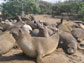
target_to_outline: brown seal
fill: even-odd
[[[67,32],[61,31],[60,34],[60,45],[61,43],[63,48],[68,54],[72,54],[76,52],[77,48],[77,43],[76,39],[72,36],[73,35]]]
[[[15,40],[12,35],[13,34],[9,34],[11,33],[7,31],[3,33],[0,37],[0,54],[4,54],[11,50],[13,48],[15,44]]]
[[[25,29],[21,28],[19,30],[15,31],[12,32],[12,34],[16,40],[21,49],[23,50],[25,54],[31,57],[35,57],[33,58],[37,57],[37,62],[40,62],[38,63],[43,62],[42,59],[43,57],[49,54],[50,54],[55,51],[58,45],[59,39],[59,35],[57,30],[52,36],[48,37],[44,38],[46,37],[32,37]]]

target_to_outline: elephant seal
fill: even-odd
[[[58,34],[60,34],[60,44],[61,44],[63,49],[64,49],[66,53],[71,54],[75,53],[77,49],[77,43],[76,39],[72,36],[73,35],[67,32],[62,31]]]
[[[84,30],[80,28],[76,28],[71,31],[73,36],[75,37],[78,42],[80,42],[84,40]]]
[[[84,48],[84,30],[80,28],[76,28],[72,30],[72,34],[76,39],[78,42],[78,48],[83,50]]]
[[[2,35],[0,35],[0,55],[4,54],[11,50],[14,46],[15,44],[15,40],[12,35],[12,33],[11,35],[9,31],[6,31],[5,33],[4,31]]]
[[[19,30],[11,32],[14,37],[15,38],[17,43],[27,56],[29,56],[35,58],[37,57],[37,62],[40,63],[42,62],[43,63],[43,62],[42,58],[47,55],[50,54],[55,51],[58,45],[59,39],[58,29],[52,36],[48,37],[44,38],[46,37],[32,37],[25,29],[21,28]]]
[[[72,29],[79,27],[77,26],[79,25],[71,21],[66,22],[68,21],[63,21],[63,17],[60,21],[61,22],[57,22],[56,25],[57,28],[63,31],[71,33]]]
[[[37,27],[39,28],[32,30],[31,34],[32,36],[41,37],[48,37],[53,35],[53,33],[58,29],[56,27],[50,26],[51,25],[46,26],[42,23],[39,23]]]
[[[45,26],[45,27],[37,29],[32,30],[31,35],[37,37],[49,37],[50,35],[50,34],[46,32],[52,31],[50,30]]]

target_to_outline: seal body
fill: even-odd
[[[77,49],[77,43],[76,39],[72,36],[73,35],[67,32],[60,32],[60,41],[64,50],[68,53],[71,54],[75,53]]]
[[[72,30],[72,35],[76,38],[78,42],[80,42],[84,40],[84,30],[80,28],[76,28]]]
[[[27,56],[34,57],[34,58],[37,57],[37,62],[38,62],[42,61],[42,57],[43,57],[48,54],[50,54],[55,51],[58,45],[59,40],[59,36],[58,31],[51,36],[49,37],[44,38],[46,37],[32,37],[26,30],[22,28],[23,29],[18,29],[20,30],[12,33],[17,42],[20,47],[24,52]]]
[[[15,40],[12,35],[13,34],[9,34],[11,33],[7,31],[3,33],[0,37],[0,54],[4,54],[11,50],[14,46],[16,41]]]

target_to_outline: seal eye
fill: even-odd
[[[36,23],[36,21],[33,22]]]
[[[21,29],[19,29],[19,32],[21,32]]]

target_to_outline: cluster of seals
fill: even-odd
[[[69,54],[72,54],[75,53],[78,48],[83,50],[84,49],[84,25],[82,24],[82,22],[70,22],[70,21],[67,21],[67,22],[63,21],[63,17],[60,22],[57,22],[57,24],[56,26],[61,32],[58,33],[60,34],[60,42],[59,43],[60,46],[62,46],[62,48],[65,50],[65,52],[69,53]],[[70,45],[70,46],[69,46]],[[69,47],[68,46],[69,46]]]
[[[1,31],[5,30],[3,31],[7,30],[5,31],[9,30],[9,32],[4,32],[0,37],[0,54],[2,54],[6,53],[12,49],[15,44],[15,42],[17,43],[24,53],[28,56],[35,58],[37,58],[37,62],[39,63],[43,63],[43,62],[42,58],[47,55],[50,54],[56,50],[58,46],[58,44],[63,48],[66,53],[71,54],[75,53],[77,51],[77,47],[79,47],[79,43],[83,45],[82,43],[84,40],[84,34],[83,36],[84,32],[84,26],[82,25],[78,26],[80,25],[74,22],[69,22],[71,21],[67,22],[63,21],[63,17],[61,20],[62,21],[55,23],[57,24],[52,25],[52,24],[50,25],[44,22],[41,22],[34,19],[35,18],[31,16],[30,19],[24,18],[19,16],[18,19],[19,17],[20,22],[14,23],[16,24],[11,25],[9,24],[11,23],[7,22],[8,24],[4,26],[0,27],[0,29],[4,29]],[[3,45],[5,44],[8,46]]]

